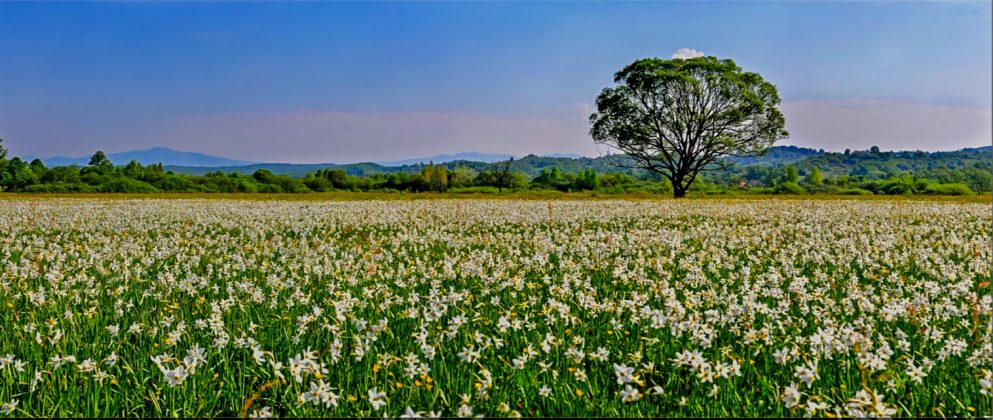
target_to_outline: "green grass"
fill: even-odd
[[[405,192],[355,192],[345,191],[298,193],[20,193],[0,192],[0,200],[43,200],[61,198],[99,199],[200,199],[268,201],[356,201],[379,200],[432,200],[445,199],[468,200],[506,199],[517,200],[677,200],[663,194],[639,193],[565,192],[547,190],[527,190],[523,191],[506,191],[501,193],[457,192],[436,193],[428,192],[409,193]],[[993,195],[987,193],[970,196],[950,195],[900,195],[894,196],[882,195],[810,194],[790,196],[733,192],[719,193],[691,193],[684,199],[689,200],[860,200],[896,202],[911,201],[930,201],[976,203],[993,203]]]
[[[824,401],[829,408],[814,415],[846,414],[846,402],[863,389],[885,396],[884,405],[900,416],[982,416],[993,411],[980,381],[989,370],[990,312],[991,210],[988,197],[818,197],[785,199],[762,196],[676,200],[634,196],[611,200],[586,194],[509,194],[497,200],[425,195],[332,193],[296,195],[186,195],[0,196],[0,355],[9,354],[26,364],[22,373],[12,365],[0,369],[0,403],[18,400],[16,416],[236,416],[268,406],[278,416],[399,416],[408,407],[456,416],[466,394],[474,415],[646,417],[803,416],[802,406],[786,407],[781,398],[797,367],[817,359],[817,378],[810,388],[800,385],[802,403]],[[170,386],[151,358],[165,353],[182,359],[193,346],[206,349],[206,360],[180,385]],[[699,351],[711,366],[737,361],[742,375],[702,382],[696,369],[672,362],[682,351]],[[866,336],[827,358],[807,340],[821,329],[846,328]],[[288,367],[290,359],[311,349],[328,372],[295,380]],[[336,408],[299,402],[299,396],[323,380],[340,399]],[[859,350],[870,345],[874,355],[883,341],[895,351],[881,370],[875,372],[859,363]],[[365,333],[356,322],[372,324],[388,321],[360,359],[351,353]],[[907,362],[927,357],[936,363],[920,385],[908,378]],[[119,362],[98,368],[109,376],[101,381],[79,368],[86,358],[99,363],[114,353]],[[431,371],[407,378],[405,357],[413,352]],[[966,350],[941,361],[938,356],[950,338],[966,342]],[[638,379],[620,386],[613,364],[633,367]],[[388,394],[386,407],[374,410],[366,393],[373,387]],[[461,362],[458,352],[491,344],[474,363]],[[436,357],[428,359],[415,338],[423,326]],[[251,349],[236,346],[239,338],[252,338],[264,354],[257,365]],[[797,348],[798,358],[783,365],[776,362],[775,351]],[[511,365],[531,345],[537,351],[521,370]],[[639,402],[620,401],[626,384],[642,393]],[[499,318],[530,324],[500,332]],[[77,361],[55,369],[51,357],[68,355]],[[600,346],[610,353],[604,362],[589,358]],[[570,346],[587,354],[579,363],[568,356]],[[216,312],[219,328],[198,328]],[[333,360],[336,339],[344,346],[340,361]],[[178,344],[167,337],[185,322]],[[458,315],[468,321],[448,337]],[[492,387],[485,387],[483,369],[492,373]],[[907,335],[907,349],[901,349],[898,330]],[[222,335],[230,340],[224,347],[211,345]],[[546,353],[540,345],[550,336],[555,339]],[[543,385],[553,390],[549,398],[538,396]],[[278,380],[271,362],[283,363]],[[300,321],[321,309],[301,330]],[[44,381],[31,386],[37,371]],[[115,338],[106,327],[120,326]],[[748,339],[758,331],[769,338]]]

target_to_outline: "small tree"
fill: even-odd
[[[502,167],[497,173],[497,180],[498,192],[502,192],[502,188],[510,188],[513,180],[513,175],[510,170],[512,164],[515,158],[512,155],[507,161],[503,163]]]
[[[108,171],[113,168],[113,164],[107,157],[104,152],[98,150],[91,158],[89,162],[89,166],[94,167],[98,172],[103,173]]]
[[[799,179],[798,169],[793,165],[787,165],[784,170],[783,182],[797,183]]]
[[[478,174],[478,172],[471,168],[466,166],[457,166],[448,175],[449,181],[449,185],[453,187],[464,187],[472,185],[473,180]]]
[[[436,165],[434,171],[432,181],[435,185],[439,193],[444,191],[448,185],[448,176],[447,169],[442,165]]]
[[[428,191],[434,190],[435,168],[433,162],[432,162],[427,165],[423,166],[421,173],[421,177],[423,182],[425,186]]]
[[[729,164],[722,158],[729,156],[751,156],[763,154],[777,141],[789,135],[784,129],[785,121],[777,106],[780,101],[776,88],[756,73],[745,72],[730,59],[720,60],[712,56],[688,59],[640,59],[615,73],[615,86],[604,89],[596,100],[597,111],[590,116],[592,137],[595,141],[623,151],[636,167],[657,173],[672,181],[674,197],[683,197],[701,171],[726,168]]]
[[[824,180],[823,176],[819,168],[815,166],[807,176],[806,182],[813,186],[819,186],[823,184]]]

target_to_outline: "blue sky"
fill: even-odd
[[[934,3],[888,2],[620,3],[577,2],[251,3],[162,3],[0,3],[0,135],[14,154],[87,155],[100,148],[109,152],[163,146],[249,160],[300,162],[339,162],[398,159],[466,151],[516,154],[565,152],[595,155],[607,152],[589,139],[586,118],[597,94],[623,65],[645,56],[669,57],[683,47],[734,60],[747,70],[758,72],[779,87],[792,144],[831,150],[863,148],[944,150],[991,143],[991,11],[990,2]]]

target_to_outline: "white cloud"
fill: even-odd
[[[579,117],[583,122],[588,121],[589,118],[596,110],[593,104],[589,102],[581,102],[576,104],[579,111]]]
[[[704,53],[700,51],[690,48],[680,48],[670,57],[673,59],[687,59],[692,58],[703,57]]]

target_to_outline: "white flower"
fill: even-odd
[[[626,384],[624,389],[621,393],[621,401],[626,403],[633,402],[637,401],[641,399],[641,393],[635,388],[633,388],[630,384]]]
[[[634,374],[634,368],[623,365],[614,364],[613,366],[616,380],[619,385],[623,385],[634,381],[633,372]]]
[[[781,398],[781,400],[787,408],[792,408],[796,406],[800,403],[800,396],[799,392],[795,383],[784,388]]]
[[[405,410],[404,414],[403,414],[399,417],[402,419],[409,419],[407,418],[414,419],[423,418],[423,417],[419,412],[415,412],[412,408],[408,406]]]
[[[478,358],[480,354],[476,352],[474,346],[471,346],[466,348],[462,351],[458,353],[458,356],[461,361],[465,363],[474,363]]]
[[[457,417],[466,418],[472,416],[472,409],[473,408],[468,405],[464,404],[458,408],[457,413]]]
[[[80,373],[85,373],[93,371],[97,366],[92,359],[87,359],[77,365],[77,368]]]
[[[0,405],[0,413],[7,415],[12,413],[17,407],[20,401],[16,399],[13,399]]]
[[[316,382],[311,382],[310,387],[310,391],[301,394],[299,398],[301,402],[310,402],[314,405],[324,404],[326,408],[337,407],[339,396],[333,393],[329,385],[320,379]]]
[[[273,416],[270,406],[266,406],[259,410],[254,410],[248,417],[254,419],[265,418],[272,418]]]
[[[908,366],[907,370],[907,374],[910,379],[919,385],[923,382],[923,378],[927,376],[927,373],[924,372],[922,368],[914,365],[913,361],[911,361]]]
[[[164,373],[167,382],[170,387],[174,387],[180,385],[184,382],[187,377],[187,373],[185,371],[182,367],[178,367],[171,370],[166,370]]]
[[[265,356],[266,352],[261,350],[258,346],[254,346],[251,350],[252,350],[252,355],[253,359],[257,365],[262,365],[265,361],[264,355]]]
[[[2,370],[11,365],[14,363],[15,358],[12,354],[7,354],[7,355],[1,358],[0,359],[0,370]]]
[[[551,389],[544,385],[539,389],[539,395],[542,397],[546,398],[550,396],[552,392]]]
[[[816,414],[818,410],[827,410],[828,407],[826,403],[820,402],[815,403],[814,401],[809,400],[804,408],[805,410],[805,417],[808,418],[812,417]]]
[[[980,393],[987,396],[993,396],[993,371],[987,370],[984,373],[984,377],[979,379],[980,387]]]
[[[812,382],[819,377],[816,371],[816,365],[807,365],[805,366],[800,366],[796,367],[794,376],[802,382],[808,389],[812,386]]]
[[[380,392],[377,388],[373,388],[368,391],[368,402],[372,405],[373,409],[377,411],[383,406],[388,404],[386,400],[386,393]]]

